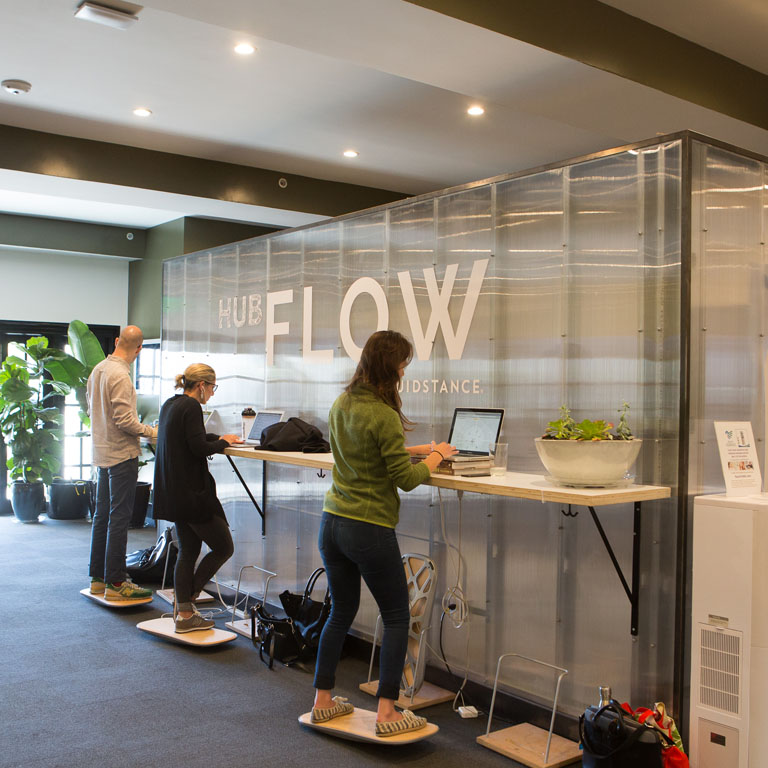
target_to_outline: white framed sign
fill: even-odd
[[[720,454],[722,469],[726,487],[726,496],[746,496],[760,494],[762,490],[762,480],[751,422],[725,422],[715,421],[714,425]]]

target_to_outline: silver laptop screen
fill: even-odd
[[[461,452],[471,453],[488,454],[490,443],[497,442],[500,431],[504,413],[503,409],[456,408],[449,438],[449,442]]]
[[[260,442],[262,430],[280,421],[283,413],[275,412],[265,412],[261,411],[257,413],[248,436],[246,442],[253,444]]]

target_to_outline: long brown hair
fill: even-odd
[[[396,411],[404,427],[412,423],[404,415],[401,410],[402,404],[398,389],[400,380],[399,369],[402,365],[410,363],[413,355],[413,348],[411,342],[397,331],[385,330],[373,333],[368,339],[363,349],[355,373],[344,391],[350,393],[354,387],[364,383],[373,388],[383,401]]]

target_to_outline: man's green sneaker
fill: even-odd
[[[142,600],[152,597],[152,590],[143,588],[138,586],[129,580],[125,580],[119,586],[107,583],[105,590],[105,599],[114,601],[125,600]]]
[[[90,593],[96,595],[104,595],[106,586],[103,579],[93,577],[90,581]]]

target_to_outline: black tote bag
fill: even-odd
[[[664,738],[660,731],[637,722],[623,711],[618,703],[612,700],[609,704],[600,707],[590,706],[579,719],[580,740],[583,748],[582,768],[663,768],[662,748]]]

